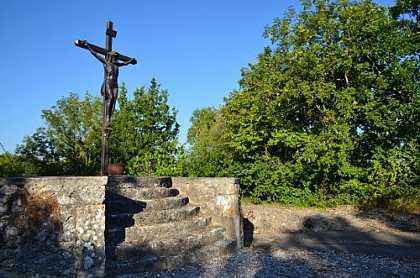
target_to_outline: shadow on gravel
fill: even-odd
[[[206,276],[205,272],[200,273],[200,277],[219,277],[223,278],[232,277],[244,277],[263,278],[286,277],[296,278],[301,277],[308,277],[307,274],[312,273],[311,277],[315,277],[315,271],[311,265],[306,259],[294,254],[290,256],[280,257],[275,255],[271,250],[263,249],[252,252],[243,253],[239,256],[232,255],[226,260],[223,267],[216,273]]]
[[[244,242],[245,248],[240,256],[233,255],[228,257],[219,273],[219,277],[301,277],[305,276],[316,277],[326,275],[338,275],[339,268],[325,260],[330,254],[334,257],[348,256],[352,258],[371,256],[375,258],[392,258],[398,261],[416,265],[420,262],[420,232],[364,232],[355,227],[345,218],[340,216],[326,217],[319,215],[304,217],[303,224],[303,231],[291,233],[267,233],[263,234],[255,233],[255,225],[248,219],[244,217]],[[344,271],[354,272],[354,266],[350,263],[346,267],[346,262],[342,262]],[[310,255],[305,251],[318,251],[325,252],[324,255],[314,256]],[[389,218],[389,226],[398,219]],[[376,217],[366,213],[365,217]],[[370,270],[369,264],[366,269],[374,272],[377,270]],[[410,222],[405,224],[409,228]],[[351,257],[350,253],[357,256]],[[385,267],[384,273],[388,273]]]
[[[365,219],[373,219],[378,221],[388,226],[388,227],[395,228],[401,231],[406,232],[420,232],[420,214],[416,213],[404,212],[394,212],[377,209],[365,210],[361,209],[357,214],[357,218],[358,217]]]
[[[331,252],[332,251],[358,253],[412,259],[419,261],[420,255],[420,233],[400,233],[378,232],[363,232],[354,227],[345,219],[341,217],[324,217],[319,215],[307,217],[304,221],[305,232],[295,233],[254,234],[252,246],[257,248],[278,249],[276,248],[289,249],[296,249],[315,250]]]

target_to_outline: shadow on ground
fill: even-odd
[[[360,231],[344,218],[339,216],[333,217],[325,217],[317,215],[304,218],[305,231],[292,233],[279,233],[263,234],[255,233],[255,227],[251,221],[244,219],[244,243],[246,247],[241,252],[240,256],[234,255],[228,257],[216,277],[353,277],[418,277],[420,258],[420,232],[364,232]],[[341,227],[336,231],[326,231],[326,227]],[[206,273],[202,272],[203,277],[214,277]],[[401,271],[401,264],[407,266]]]
[[[361,210],[355,215],[358,217],[364,219],[371,219],[376,220],[382,223],[391,228],[394,228],[404,232],[420,232],[420,214],[416,213],[404,212],[396,212],[388,211],[377,209],[370,210]]]
[[[252,238],[252,243],[247,243],[254,248],[283,249],[303,249],[310,250],[333,251],[368,254],[380,256],[389,256],[401,258],[411,258],[416,259],[420,258],[420,232],[361,232],[344,218],[339,216],[326,218],[322,216],[317,215],[305,218],[304,223],[305,231],[292,233],[269,233],[248,235],[248,238]],[[341,227],[340,230],[334,230],[334,227]],[[325,227],[331,227],[330,231]]]

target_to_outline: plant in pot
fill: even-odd
[[[124,172],[125,168],[125,164],[121,163],[109,163],[107,167],[108,175],[122,175]]]
[[[125,168],[125,164],[117,159],[117,157],[121,157],[115,152],[118,150],[112,149],[110,151],[111,157],[107,166],[107,169],[108,175],[122,175],[124,172]]]

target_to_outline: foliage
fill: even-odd
[[[57,102],[51,109],[42,110],[42,116],[45,126],[38,128],[36,132],[31,136],[26,136],[22,144],[18,146],[16,151],[31,167],[32,175],[90,175],[97,174],[100,167],[101,137],[101,119],[102,106],[100,97],[93,97],[87,93],[82,101],[77,94],[71,93],[68,97],[64,97]]]
[[[231,93],[220,110],[211,112],[220,116],[219,126],[223,126],[219,141],[223,145],[215,147],[220,151],[233,154],[232,159],[222,155],[221,160],[231,159],[230,175],[239,176],[244,194],[258,201],[268,201],[285,203],[329,204],[352,203],[364,204],[389,202],[397,198],[407,197],[411,189],[419,187],[419,153],[420,78],[418,48],[414,41],[413,29],[392,18],[385,8],[369,1],[325,0],[306,0],[302,2],[303,10],[299,13],[292,9],[281,19],[275,19],[273,25],[266,28],[265,37],[271,40],[272,46],[266,48],[258,57],[258,62],[242,70],[241,89]],[[212,141],[211,134],[196,133],[192,147],[193,151]],[[201,156],[201,161],[212,160]]]
[[[0,177],[6,177],[21,176],[24,171],[18,156],[13,155],[8,152],[5,153],[0,155]]]
[[[408,24],[408,25],[413,31],[417,32],[419,31],[420,9],[420,0],[396,0],[396,5],[390,8],[390,12],[394,19],[400,19],[404,24]]]
[[[127,174],[136,175],[177,175],[182,174],[183,169],[176,163],[183,150],[179,146],[177,138],[179,131],[179,125],[176,121],[176,117],[177,111],[168,105],[168,91],[160,89],[160,84],[153,78],[150,85],[146,90],[144,86],[135,90],[133,100],[128,99],[126,87],[122,86],[118,100],[119,108],[114,114],[112,137],[110,137],[110,156],[115,159],[127,163]]]
[[[225,141],[223,137],[224,131],[224,125],[219,111],[213,107],[207,107],[195,110],[190,120],[192,124],[188,131],[187,138],[187,143],[191,145],[188,155],[189,166],[188,164],[189,175],[196,176],[205,176],[209,177],[220,176],[224,176],[231,161],[229,154],[226,150],[225,145]]]
[[[136,88],[132,99],[128,99],[126,87],[122,86],[118,100],[119,107],[114,114],[112,135],[110,139],[110,159],[126,163],[128,174],[149,175],[235,176],[241,178],[241,187],[245,196],[256,202],[279,202],[285,204],[320,206],[347,204],[358,204],[399,208],[420,206],[420,134],[420,105],[419,0],[398,0],[389,10],[368,0],[357,1],[343,0],[302,0],[302,9],[299,13],[292,9],[265,29],[264,36],[272,42],[258,57],[257,62],[242,70],[239,90],[231,92],[220,109],[207,107],[194,111],[188,136],[189,150],[185,151],[178,143],[179,126],[176,120],[177,111],[168,105],[168,94],[153,78],[149,87]],[[40,128],[31,136],[26,137],[11,160],[4,155],[0,156],[0,175],[10,175],[12,162],[16,165],[15,172],[34,175],[65,174],[96,174],[99,168],[102,105],[100,99],[87,94],[82,101],[73,93],[50,109],[41,111],[45,126]]]
[[[82,101],[77,94],[71,93],[69,97],[64,97],[49,109],[42,111],[42,117],[45,125],[37,129],[33,135],[25,137],[22,144],[16,150],[17,155],[12,157],[17,169],[13,172],[10,163],[5,156],[0,156],[0,174],[5,176],[19,175],[96,175],[100,172],[102,100],[98,97],[93,97],[87,93]],[[166,90],[161,90],[157,81],[153,78],[147,92],[143,86],[135,91],[133,100],[128,100],[126,87],[122,86],[120,96],[118,100],[119,106],[114,113],[113,128],[109,141],[111,162],[127,162],[127,173],[135,175],[185,175],[187,163],[183,148],[178,145],[177,137],[180,128],[176,120],[176,111],[167,104],[168,94]]]

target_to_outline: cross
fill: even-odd
[[[113,93],[116,96],[118,92],[118,84],[115,84],[118,77],[118,67],[130,64],[136,65],[137,60],[112,51],[112,39],[116,37],[117,31],[113,30],[113,23],[108,20],[106,27],[106,38],[105,49],[101,47],[91,44],[83,40],[76,40],[75,45],[82,48],[87,49],[100,61],[104,64],[104,82],[101,89],[104,98],[103,105],[102,141],[101,172],[102,175],[107,175],[108,157],[109,147],[108,140],[112,129],[110,125],[110,118],[115,106],[116,98],[111,100],[110,97]],[[104,58],[98,54],[106,55]],[[113,82],[109,81],[111,76]],[[119,63],[120,59],[123,63]],[[111,89],[114,92],[110,92]]]
[[[105,55],[112,51],[112,38],[115,38],[117,34],[117,31],[113,30],[113,23],[110,21],[107,22],[106,31],[106,48],[103,48],[89,43],[89,44],[93,50],[100,54]],[[74,42],[76,46],[86,49],[88,49],[88,48],[83,42],[83,40],[77,40]],[[126,62],[130,60],[131,58],[121,54],[119,54],[118,59]],[[137,64],[136,60],[131,64]]]

